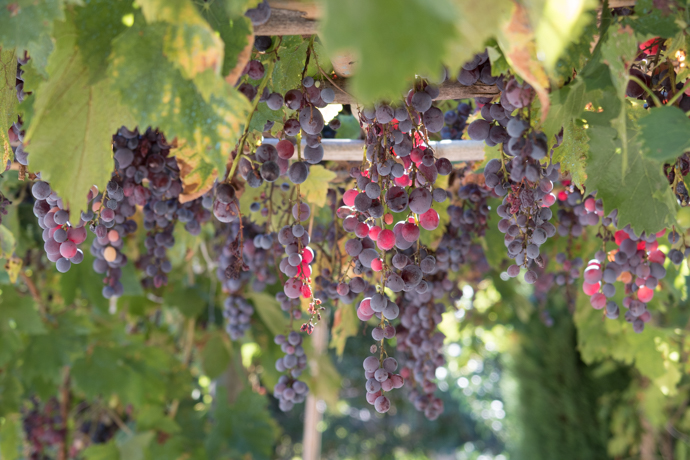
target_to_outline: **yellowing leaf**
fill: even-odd
[[[26,142],[30,166],[33,171],[40,171],[43,179],[49,182],[58,195],[76,211],[84,208],[87,193],[93,184],[103,188],[109,179],[113,168],[111,144],[112,136],[121,125],[130,123],[129,111],[119,103],[119,97],[111,88],[109,79],[102,79],[94,85],[89,84],[90,77],[82,60],[81,54],[75,46],[74,25],[69,21],[56,24],[56,49],[49,59],[47,68],[50,78],[40,85],[35,95],[34,114],[26,135]]]
[[[182,73],[185,78],[192,79],[210,69],[214,73],[219,75],[223,64],[224,43],[206,21],[198,12],[191,0],[137,0],[136,4],[140,5],[147,22],[164,22],[168,24],[165,37],[164,53]]]
[[[535,34],[537,49],[537,57],[543,60],[547,71],[552,72],[558,60],[569,45],[577,40],[586,24],[594,17],[587,12],[599,4],[594,0],[546,0],[543,13],[536,28]]]
[[[336,176],[336,173],[329,171],[321,165],[313,165],[310,169],[309,175],[306,181],[300,185],[300,192],[306,202],[314,207],[318,208],[323,207],[326,203],[327,195],[327,191],[330,184]]]
[[[16,110],[18,102],[16,89],[15,88],[17,63],[14,50],[0,50],[0,128],[0,146],[2,162],[0,165],[0,171],[4,171],[7,162],[12,159],[12,151],[7,130],[16,119],[17,114]]]
[[[541,62],[537,59],[536,44],[534,40],[534,31],[530,22],[528,12],[523,5],[517,4],[509,21],[503,26],[498,35],[498,42],[507,60],[515,72],[534,88],[541,103],[541,121],[546,120],[550,104],[548,88],[549,84],[548,78]]]

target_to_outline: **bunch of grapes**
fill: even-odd
[[[225,300],[223,306],[223,316],[227,322],[226,327],[226,331],[232,340],[238,340],[243,337],[245,333],[250,327],[250,320],[254,310],[247,300],[237,295],[230,295]]]
[[[499,197],[504,197],[503,202],[496,210],[501,219],[498,230],[506,234],[504,239],[509,255],[515,261],[502,276],[507,279],[519,275],[521,268],[526,268],[525,281],[532,284],[537,280],[537,272],[529,268],[534,264],[544,267],[539,247],[557,231],[549,221],[553,215],[549,208],[557,201],[552,193],[553,185],[559,178],[559,164],[542,165],[542,161],[547,157],[547,140],[545,134],[530,130],[529,107],[534,96],[534,90],[527,84],[520,84],[514,77],[506,81],[502,76],[494,81],[501,92],[500,103],[486,103],[481,108],[481,119],[474,120],[468,127],[468,135],[475,140],[483,140],[489,146],[501,145],[501,159],[492,159],[486,165],[484,171],[485,184]],[[528,110],[526,118],[520,113],[524,107]]]
[[[684,153],[672,164],[668,163],[664,165],[664,172],[673,191],[680,205],[685,207],[690,205],[690,196],[684,180],[684,177],[690,173],[690,156],[688,153]]]
[[[658,238],[664,235],[665,230],[648,236],[644,232],[638,236],[628,225],[624,229],[616,231],[612,238],[606,235],[605,240],[614,240],[618,248],[607,253],[603,250],[597,252],[595,258],[588,263],[584,273],[583,291],[589,296],[592,307],[599,310],[605,308],[606,316],[611,319],[619,318],[620,307],[612,298],[616,293],[616,281],[623,283],[625,296],[622,304],[627,310],[624,315],[625,320],[633,324],[633,330],[638,333],[644,331],[644,324],[652,319],[646,304],[651,301],[654,295],[654,290],[667,273],[663,265],[666,255],[658,249]],[[671,240],[676,239],[676,235],[670,235]],[[684,254],[680,253],[680,262]]]
[[[84,242],[87,236],[85,221],[81,219],[70,221],[70,210],[65,208],[63,202],[51,188],[48,183],[40,180],[32,185],[32,194],[36,200],[33,207],[33,211],[38,220],[38,224],[43,230],[44,248],[49,260],[55,263],[58,271],[64,273],[68,271],[73,263],[78,264],[82,262],[84,256],[78,245]]]
[[[135,264],[146,273],[142,282],[145,288],[158,288],[167,284],[167,275],[172,268],[166,251],[174,246],[173,230],[177,221],[185,223],[185,228],[191,235],[199,235],[202,224],[210,219],[211,214],[203,205],[204,197],[186,202],[179,201],[183,188],[178,165],[174,156],[170,156],[171,145],[167,143],[163,134],[151,128],[142,133],[122,127],[113,137],[115,169],[104,193],[97,196],[88,212],[83,214],[82,218],[92,220],[91,229],[97,235],[91,246],[92,253],[96,258],[93,265],[96,272],[105,275],[103,293],[105,298],[116,297],[122,295],[121,269],[127,262],[127,257],[122,251],[125,237],[136,232],[138,227],[133,218],[137,206],[143,207],[143,220],[147,236],[145,240],[146,252]]]
[[[544,266],[543,258],[540,253],[540,246],[556,233],[556,228],[549,222],[553,212],[548,208],[556,202],[555,196],[550,193],[553,187],[553,181],[557,180],[559,172],[558,165],[551,164],[544,169],[538,162],[533,162],[523,157],[518,161],[528,160],[530,171],[534,171],[535,177],[518,179],[502,165],[500,160],[493,159],[488,162],[484,171],[487,185],[494,187],[494,193],[505,195],[502,204],[497,207],[497,212],[501,219],[498,224],[498,229],[505,234],[504,241],[510,257],[515,260],[515,264],[509,266],[503,277],[509,278],[518,276],[522,268],[526,268],[525,281],[533,285],[537,279],[537,271],[529,269],[533,263],[540,267]],[[512,172],[518,167],[514,165]],[[518,159],[517,156],[511,163]]]
[[[14,151],[14,159],[21,165],[28,166],[28,153],[24,149],[23,143],[25,132],[23,128],[23,123],[21,117],[18,117],[17,121],[13,123],[12,127],[8,131],[11,144],[17,144],[13,147]],[[23,102],[27,95],[32,94],[24,91],[24,82],[22,66],[26,65],[29,59],[28,55],[26,51],[23,57],[17,59],[17,65],[15,86],[17,96],[19,103]],[[11,158],[5,166],[5,170],[9,169],[11,164]]]
[[[63,423],[60,413],[60,407],[58,401],[54,399],[50,399],[45,404],[40,404],[35,399],[31,408],[25,408],[23,412],[22,423],[27,442],[27,450],[29,451],[31,460],[37,460],[47,458],[46,453],[52,451],[61,443],[66,441],[66,431],[63,427]]]
[[[302,372],[306,368],[307,360],[302,343],[303,339],[301,334],[295,331],[291,331],[287,336],[281,334],[274,337],[274,342],[280,346],[285,355],[276,361],[276,369],[280,372],[288,372],[279,378],[278,382],[274,388],[274,395],[279,401],[279,408],[285,412],[290,411],[294,405],[304,401],[309,390],[308,385],[298,379]]]
[[[407,292],[404,297],[406,306],[401,317],[401,326],[398,338],[398,350],[407,353],[407,358],[403,375],[409,375],[413,377],[415,384],[415,389],[410,392],[409,398],[417,410],[422,411],[428,419],[435,420],[443,411],[443,402],[438,398],[434,396],[437,386],[435,382],[437,368],[445,364],[445,359],[442,352],[445,335],[436,329],[442,320],[442,314],[445,310],[445,305],[441,302],[434,301],[438,294],[444,295],[443,286],[439,281],[437,289],[432,288],[428,295]]]
[[[467,125],[467,120],[472,111],[472,106],[465,102],[458,102],[456,109],[447,110],[444,114],[444,121],[445,125],[441,130],[440,134],[442,139],[457,140],[461,139]]]

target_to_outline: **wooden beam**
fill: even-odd
[[[442,141],[431,141],[430,146],[435,152],[437,157],[446,158],[452,162],[480,161],[484,159],[484,142],[480,141],[462,140],[456,141],[444,140]],[[324,161],[338,161],[361,162],[363,159],[365,144],[363,140],[336,139],[323,139],[322,144],[324,151]],[[266,138],[263,142],[274,145],[278,143],[278,139],[272,139]],[[303,148],[306,144],[303,140],[302,144]]]
[[[448,80],[439,86],[439,96],[433,100],[444,100],[461,99],[477,97],[490,97],[497,96],[499,92],[498,88],[493,85],[476,84],[471,86],[465,86],[454,80]],[[347,91],[347,82],[339,79],[336,83],[342,90],[336,87],[328,81],[323,81],[324,87],[329,87],[334,90],[335,96],[333,103],[342,104],[355,104],[356,100]]]
[[[318,22],[308,17],[307,11],[300,11],[292,9],[282,8],[272,6],[270,19],[264,24],[254,27],[254,35],[260,36],[289,35],[313,35],[317,33]]]
[[[255,27],[254,32],[255,35],[312,35],[317,33],[318,25],[318,21],[322,16],[322,11],[321,4],[317,2],[303,2],[295,0],[270,0],[271,10],[271,17],[265,24]],[[631,7],[635,5],[636,0],[609,0],[609,8],[626,7]]]

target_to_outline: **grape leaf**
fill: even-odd
[[[9,259],[12,255],[15,249],[16,245],[16,241],[14,235],[4,225],[0,224],[0,259],[4,258]]]
[[[197,10],[191,0],[134,0],[141,8],[144,16],[149,23],[166,22],[166,29],[164,41],[163,52],[186,79],[193,79],[207,71],[219,75],[223,64],[224,43],[211,27]]]
[[[0,457],[4,460],[16,460],[22,458],[23,450],[23,445],[24,439],[22,425],[22,419],[20,414],[11,414],[13,415],[6,416],[2,422],[0,422]]]
[[[145,460],[147,457],[148,446],[154,438],[156,433],[152,431],[142,433],[137,433],[124,439],[121,438],[116,440],[121,459],[134,460]]]
[[[289,90],[300,87],[302,76],[309,40],[305,40],[298,36],[285,36],[282,41],[278,53],[279,60],[276,63],[273,73],[273,77],[271,82],[273,86],[273,91],[283,94]]]
[[[550,109],[547,118],[542,126],[542,130],[547,136],[549,142],[553,142],[554,138],[562,128],[580,116],[585,107],[585,94],[586,86],[583,79],[576,78],[573,82],[550,94]]]
[[[246,389],[239,395],[234,404],[229,404],[226,390],[216,392],[215,408],[213,414],[214,423],[206,441],[206,448],[210,458],[242,458],[246,455],[256,460],[273,458],[273,442],[278,433],[276,425],[266,408],[266,398],[255,393],[250,389]]]
[[[141,409],[137,415],[137,428],[144,431],[153,430],[158,430],[170,434],[178,433],[181,429],[177,423],[165,414],[162,407],[150,405],[147,405]]]
[[[120,454],[115,444],[114,439],[108,442],[103,444],[93,444],[88,447],[83,451],[83,455],[86,460],[121,460]]]
[[[181,74],[164,56],[164,44],[165,26],[160,24],[145,26],[135,19],[135,24],[114,41],[110,73],[124,102],[132,109],[139,126],[154,126],[162,130],[170,140],[178,136],[190,147],[195,149],[201,157],[199,162],[200,181],[204,182],[212,169],[205,167],[209,163],[218,171],[224,171],[228,154],[233,148],[242,130],[242,123],[246,118],[249,108],[249,102],[233,88],[224,83],[222,93],[215,92],[207,102],[198,91],[194,83],[183,78]]]
[[[396,0],[352,0],[348,1],[328,0],[324,2],[324,14],[320,35],[329,56],[333,56],[340,52],[354,52],[358,70],[352,78],[351,90],[362,103],[372,103],[380,99],[396,99],[406,90],[415,75],[435,75],[439,73],[449,40],[457,36],[453,21],[458,12],[445,0],[439,0],[430,3],[419,0],[404,2]],[[406,24],[414,24],[414,28],[425,33],[412,34]],[[405,56],[405,59],[390,59],[391,56]]]
[[[331,330],[331,340],[328,348],[334,348],[338,357],[342,358],[345,346],[348,338],[356,336],[359,330],[360,321],[356,314],[356,309],[353,305],[342,303],[335,312],[333,324]]]
[[[621,110],[617,117],[611,120],[612,125],[615,127],[621,140],[622,154],[621,172],[625,171],[628,162],[627,119],[626,90],[629,79],[629,69],[637,53],[637,43],[633,33],[632,29],[628,28],[619,27],[617,28],[609,28],[605,41],[601,49],[601,54],[602,62],[607,65],[610,72],[612,82],[619,100],[621,101]]]
[[[29,295],[19,295],[13,286],[5,286],[2,290],[2,295],[0,298],[0,329],[6,327],[11,319],[14,323],[16,330],[30,335],[38,335],[45,334],[47,331],[35,306],[34,300]]]
[[[545,69],[552,75],[558,60],[570,44],[578,40],[586,25],[594,19],[594,15],[589,12],[598,6],[598,2],[594,0],[577,0],[568,2],[567,7],[559,0],[546,0],[541,16],[536,26],[535,37],[537,48],[537,54],[544,63]]]
[[[201,352],[201,358],[205,374],[211,379],[215,379],[223,373],[227,367],[230,361],[230,354],[226,343],[227,339],[225,332],[214,333],[205,344]]]
[[[8,133],[8,129],[17,119],[17,110],[18,102],[16,86],[17,61],[14,50],[0,48],[0,127],[0,149],[2,149],[0,157],[2,161],[0,165],[0,171],[4,171],[8,161],[13,160],[13,154]]]
[[[457,75],[459,68],[476,54],[483,51],[488,40],[493,39],[496,30],[500,29],[509,19],[515,5],[509,0],[489,0],[481,2],[462,0],[452,0],[456,10],[447,9],[445,14],[453,19],[457,38],[451,40],[448,46],[448,51],[443,60],[449,67],[451,76]],[[497,58],[495,53],[491,63]],[[492,11],[488,15],[487,11]]]
[[[668,354],[661,350],[668,350],[672,346],[671,333],[647,323],[643,334],[635,334],[632,330],[632,326],[623,321],[602,321],[600,312],[591,308],[587,296],[580,292],[574,317],[578,330],[578,346],[584,362],[589,363],[611,358],[618,360],[626,364],[634,364],[641,374],[648,378],[657,385],[664,385],[669,393],[673,394],[682,374],[678,371],[679,364],[668,359]]]
[[[560,146],[554,149],[553,158],[553,163],[560,163],[561,171],[569,173],[573,183],[577,186],[581,188],[585,181],[586,177],[586,172],[585,172],[589,139],[588,139],[586,130],[581,123],[570,121],[565,125],[563,135],[563,140]]]
[[[195,2],[196,7],[209,24],[219,35],[224,44],[224,55],[222,65],[222,76],[226,76],[237,66],[239,55],[253,38],[252,34],[253,30],[250,20],[241,13],[238,15],[234,15],[230,12],[232,4],[237,2],[218,1]]]
[[[82,7],[75,8],[75,23],[77,35],[77,43],[83,58],[83,62],[87,64],[91,82],[104,77],[108,62],[108,58],[112,50],[112,40],[125,31],[127,27],[122,20],[126,15],[133,15],[135,10],[133,2],[125,0],[87,0]]]
[[[0,0],[0,11],[4,12],[0,16],[0,46],[10,49],[15,48],[21,50],[30,49],[34,43],[40,43],[45,37],[49,37],[53,30],[53,20],[64,20],[64,0]]]
[[[690,120],[680,108],[673,106],[665,106],[650,109],[639,121],[641,129],[641,136],[647,149],[645,155],[661,162],[670,160],[674,160],[690,148]]]
[[[89,84],[89,75],[83,62],[81,54],[75,47],[75,33],[73,24],[69,21],[56,23],[56,50],[50,58],[47,69],[50,78],[39,86],[34,104],[34,114],[26,135],[30,166],[36,171],[41,171],[43,179],[49,181],[58,195],[76,211],[84,209],[87,193],[92,185],[105,186],[112,172],[111,139],[113,133],[129,119],[127,110],[119,103],[117,95],[111,88],[108,80],[102,80],[94,85]]]
[[[543,122],[548,114],[550,103],[548,90],[549,82],[545,69],[537,56],[536,44],[534,40],[534,31],[529,19],[529,12],[524,5],[516,4],[510,19],[499,31],[497,39],[506,59],[515,73],[521,77],[534,88],[541,104],[541,118]]]
[[[254,308],[273,335],[283,334],[287,325],[287,321],[275,297],[264,292],[251,292],[246,297],[253,302]]]
[[[311,165],[309,175],[303,184],[300,185],[300,193],[306,203],[310,204],[313,210],[325,206],[327,198],[327,191],[333,180],[336,176],[336,172],[330,171],[320,165]]]
[[[673,224],[676,211],[675,199],[662,170],[662,163],[643,156],[638,132],[633,129],[634,125],[633,120],[628,120],[628,132],[626,138],[628,145],[628,165],[623,167],[623,157],[620,153],[622,140],[617,137],[616,130],[605,123],[598,123],[594,113],[588,117],[589,126],[588,130],[590,155],[586,170],[587,176],[585,183],[587,190],[592,192],[597,191],[597,197],[603,200],[606,215],[614,209],[618,209],[618,228],[630,224],[637,233],[643,232],[654,233]]]
[[[679,12],[673,12],[673,14],[666,15],[658,8],[654,4],[655,0],[636,0],[634,11],[634,16],[623,18],[623,24],[633,28],[639,41],[644,41],[659,36],[666,38],[674,37],[680,30],[677,21],[685,21],[684,15]]]

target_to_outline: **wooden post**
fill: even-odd
[[[323,417],[322,413],[318,411],[317,406],[318,399],[312,391],[308,394],[305,405],[305,416],[303,440],[303,460],[319,460],[321,448],[321,432],[316,428]],[[317,325],[311,338],[313,342],[314,358],[309,364],[312,375],[318,378],[318,366],[315,360],[324,353],[326,348],[328,337],[328,324],[326,320]]]

